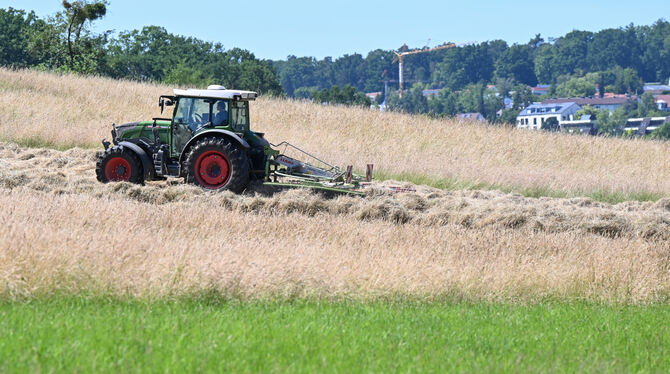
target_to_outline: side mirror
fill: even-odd
[[[174,105],[174,101],[172,99],[165,97],[160,97],[159,102],[159,106],[161,109],[161,114],[163,113],[165,105],[166,106],[170,106]]]

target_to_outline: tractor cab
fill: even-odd
[[[250,131],[249,118],[249,100],[255,100],[257,92],[237,90],[227,90],[224,86],[213,85],[204,90],[198,89],[174,90],[174,96],[161,96],[159,102],[162,112],[165,106],[175,105],[170,128],[170,157],[179,157],[191,140],[195,139],[199,133],[214,129],[229,132],[251,143],[257,143],[257,136]]]

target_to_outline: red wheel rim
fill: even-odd
[[[195,176],[200,185],[209,189],[216,189],[221,187],[226,184],[230,177],[230,168],[228,159],[221,153],[217,151],[207,151],[200,155],[196,161],[195,166]]]
[[[122,157],[112,157],[107,163],[105,167],[105,175],[108,181],[129,181],[131,176],[131,169],[130,165],[128,161]]]

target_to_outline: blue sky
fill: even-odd
[[[282,59],[289,55],[322,57],[356,53],[364,54],[376,48],[394,49],[405,43],[415,48],[428,43],[432,46],[448,41],[458,43],[502,39],[510,43],[525,43],[538,32],[544,37],[557,37],[575,29],[595,31],[605,28],[625,26],[629,24],[648,25],[661,18],[670,19],[670,0],[617,1],[613,0],[517,1],[424,1],[420,0],[408,1],[269,1],[263,0],[238,2],[232,1],[110,0],[107,16],[93,26],[95,31],[113,30],[120,31],[155,25],[163,26],[170,32],[222,43],[225,48],[239,47],[250,50],[259,58]],[[0,0],[0,8],[10,7],[33,10],[40,16],[51,15],[61,9],[60,0]]]

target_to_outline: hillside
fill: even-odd
[[[339,165],[352,164],[361,171],[366,163],[373,163],[381,175],[394,178],[407,177],[414,181],[461,187],[495,187],[510,190],[539,189],[563,193],[569,196],[581,195],[616,194],[643,198],[668,196],[670,189],[670,143],[665,142],[570,136],[562,134],[536,133],[457,121],[347,107],[322,106],[299,101],[262,98],[252,105],[252,127],[267,134],[267,139],[276,144],[285,139]],[[102,137],[108,137],[112,122],[120,123],[150,118],[161,115],[156,104],[159,94],[171,94],[171,87],[101,78],[65,77],[48,73],[0,69],[0,105],[5,109],[0,112],[0,140],[30,144],[66,147],[74,145],[98,149]]]

